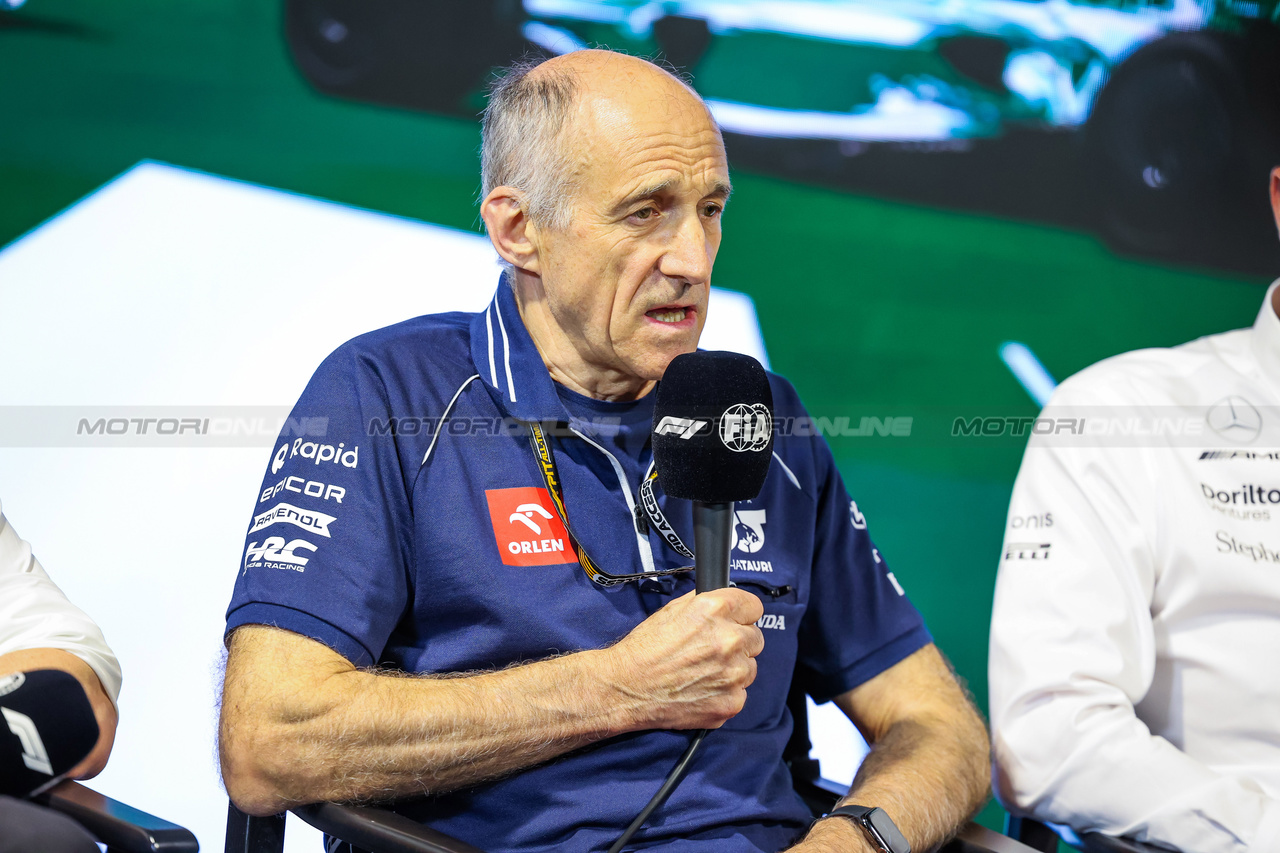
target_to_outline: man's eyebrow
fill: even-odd
[[[615,209],[620,210],[627,208],[643,200],[655,198],[667,193],[677,183],[673,178],[664,181],[643,187],[630,194],[617,205]],[[733,191],[729,182],[717,181],[705,197],[727,200]]]

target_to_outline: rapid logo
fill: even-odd
[[[330,462],[334,464],[340,464],[344,467],[354,469],[358,468],[358,446],[346,450],[344,442],[337,445],[318,444],[298,438],[294,441],[290,449],[288,459],[299,457],[312,460],[317,466],[323,462]],[[278,468],[273,461],[272,473],[278,473]],[[279,450],[276,457],[279,458]]]
[[[760,451],[768,445],[772,429],[772,418],[768,407],[761,403],[751,404],[737,404],[727,409],[721,419],[720,428],[720,437],[725,446],[735,452]]]
[[[333,500],[340,505],[345,494],[344,488],[315,481],[309,481],[297,476],[291,476],[283,479],[271,487],[264,489],[260,497],[259,504],[278,496],[282,490],[284,490],[323,500]]]
[[[288,445],[286,441],[277,451],[274,455],[270,471],[273,475],[279,472],[280,468],[283,467],[287,457]]]
[[[254,517],[249,533],[254,533],[278,523],[287,523],[330,539],[329,526],[337,517],[304,509],[283,502]]]
[[[765,539],[764,526],[766,522],[766,510],[734,510],[735,517],[730,548],[748,554],[758,553],[764,546]],[[773,572],[771,562],[767,560],[752,560],[732,559],[729,564],[732,570],[756,572]]]
[[[675,435],[682,439],[688,440],[711,426],[709,421],[671,416],[664,416],[655,429],[655,433],[661,435]]]
[[[244,559],[244,573],[253,568],[283,569],[302,572],[309,559],[298,554],[298,550],[313,552],[317,551],[317,546],[305,540],[295,539],[287,542],[283,537],[273,536],[265,539],[260,545],[252,540],[247,547]]]
[[[509,566],[555,565],[575,562],[576,558],[570,548],[568,534],[556,513],[547,489],[534,487],[485,490],[497,547],[502,563]]]

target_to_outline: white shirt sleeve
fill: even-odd
[[[16,651],[38,648],[53,648],[67,651],[84,660],[95,672],[113,703],[117,702],[121,684],[121,668],[97,625],[81,610],[71,603],[45,572],[32,553],[30,545],[19,537],[0,509],[0,655]]]
[[[1027,450],[1014,489],[994,601],[990,646],[990,706],[997,795],[1007,807],[1040,820],[1207,853],[1280,850],[1280,805],[1252,781],[1223,775],[1186,755],[1166,739],[1153,735],[1134,711],[1153,683],[1157,651],[1150,606],[1159,570],[1153,541],[1157,458],[1144,448],[1047,446],[1033,439]],[[1090,405],[1098,403],[1060,392],[1041,416],[1054,418],[1054,404]]]

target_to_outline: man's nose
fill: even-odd
[[[691,284],[705,284],[711,277],[714,247],[699,216],[692,215],[682,218],[673,232],[660,262],[659,269],[666,277],[683,279]]]

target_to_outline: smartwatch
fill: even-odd
[[[868,807],[856,805],[844,805],[833,810],[828,816],[838,816],[847,818],[858,824],[877,850],[887,853],[911,853],[910,844],[901,833],[885,811],[877,807]]]

